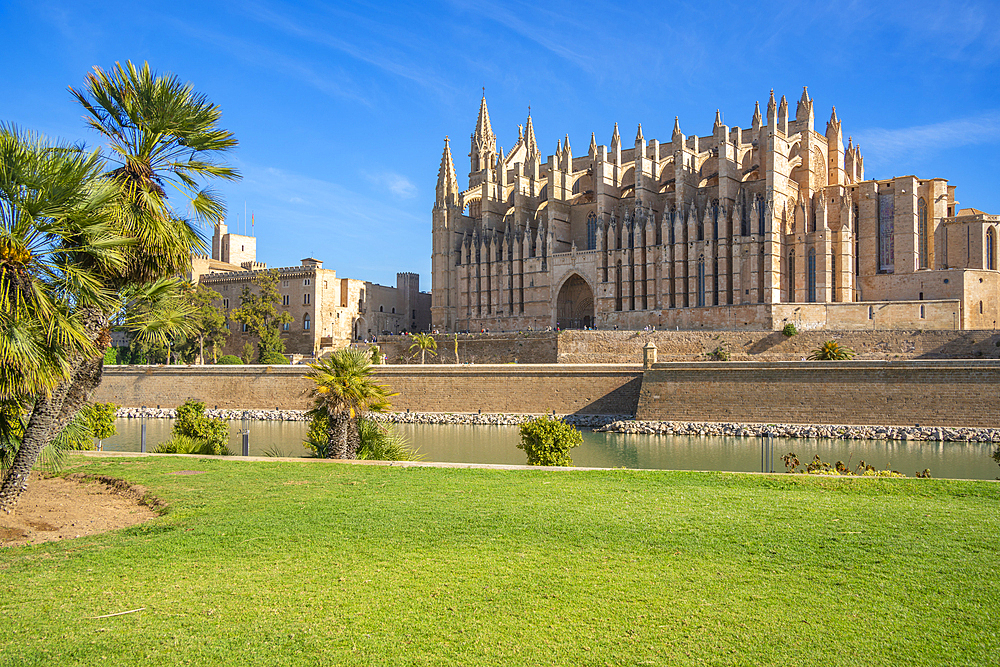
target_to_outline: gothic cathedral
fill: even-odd
[[[717,111],[711,136],[685,136],[676,117],[670,143],[645,139],[640,125],[632,148],[623,148],[616,123],[609,146],[598,146],[592,134],[587,154],[574,158],[568,135],[543,162],[529,115],[509,153],[498,147],[484,96],[471,142],[468,188],[461,191],[447,137],[440,166],[433,212],[432,322],[440,331],[518,330],[556,328],[780,329],[789,321],[800,328],[995,329],[1000,282],[996,259],[999,218],[974,209],[959,209],[954,189],[945,179],[908,176],[865,181],[862,152],[849,138],[845,149],[840,121],[833,109],[823,135],[815,129],[813,102],[805,88],[790,120],[787,99],[770,96],[764,118],[757,104],[749,128],[726,127]]]

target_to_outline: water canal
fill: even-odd
[[[761,442],[755,438],[700,436],[673,436],[603,433],[583,430],[584,443],[571,452],[575,465],[589,467],[620,467],[641,469],[761,471]],[[1000,469],[991,457],[997,446],[987,443],[814,439],[776,439],[775,450],[775,470],[784,472],[781,454],[794,452],[804,464],[817,454],[830,463],[842,460],[853,468],[861,459],[880,469],[890,467],[912,477],[916,471],[929,468],[934,478],[997,479]],[[421,454],[423,461],[506,464],[524,464],[524,453],[516,447],[519,441],[518,428],[508,426],[397,424],[397,428]],[[302,443],[308,422],[295,421],[250,421],[250,455],[306,456],[307,452]],[[118,419],[117,434],[103,443],[106,451],[140,451],[140,419]],[[147,452],[170,437],[171,419],[147,419]],[[232,420],[230,450],[241,453],[240,422]]]

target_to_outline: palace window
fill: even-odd
[[[996,270],[996,245],[995,232],[993,227],[991,227],[987,230],[986,237],[986,268],[989,270]]]
[[[285,306],[289,306],[290,304],[290,295],[286,294],[282,296],[282,305]]]
[[[919,198],[918,203],[918,269],[924,269],[928,268],[928,228],[927,207],[924,198]]]
[[[303,296],[303,305],[309,305],[311,302],[311,294],[307,293],[306,292]]]
[[[311,322],[310,323],[310,318],[308,313],[307,312],[304,316],[303,321],[303,330],[309,330]]]
[[[308,286],[311,285],[311,279],[307,278],[303,280],[303,284],[304,286]]]
[[[249,326],[247,323],[243,323],[242,326],[242,332],[245,333],[249,332]]]
[[[286,322],[282,323],[282,330],[285,331],[289,331],[290,329],[290,323]]]
[[[227,309],[229,308],[229,300],[228,298],[224,298],[223,301],[224,308]]]

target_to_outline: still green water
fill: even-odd
[[[692,436],[665,436],[601,433],[585,430],[583,444],[571,452],[576,466],[687,470],[761,471],[761,441],[751,438]],[[916,471],[929,468],[934,477],[969,479],[997,479],[1000,469],[990,455],[997,448],[989,443],[916,442],[813,439],[779,439],[775,445],[774,470],[785,471],[780,455],[793,451],[804,464],[817,454],[830,463],[841,460],[853,467],[862,459],[880,469],[890,467],[912,477]],[[398,424],[397,428],[421,454],[424,461],[505,464],[523,464],[526,456],[517,447],[519,436],[517,427],[454,425]],[[250,423],[250,455],[306,456],[307,452],[302,444],[307,428],[307,422],[254,421]],[[117,434],[103,443],[106,451],[140,451],[140,419],[118,419]],[[147,424],[147,452],[169,438],[172,419],[148,419]],[[231,450],[238,455],[242,450],[239,422],[230,422]]]

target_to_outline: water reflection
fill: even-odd
[[[575,465],[591,467],[617,467],[651,469],[749,471],[760,471],[760,443],[758,439],[714,436],[666,436],[584,432],[583,444],[571,452]],[[890,467],[912,477],[916,471],[929,468],[934,477],[977,479],[997,479],[1000,469],[990,456],[996,446],[986,443],[876,441],[819,439],[778,439],[775,446],[775,469],[785,471],[780,455],[793,451],[804,464],[816,454],[832,464],[841,459],[853,469],[862,459],[880,469]],[[526,456],[517,447],[519,440],[517,427],[401,424],[397,427],[419,450],[425,461],[507,464],[523,464]],[[308,429],[306,422],[251,422],[250,453],[257,456],[275,453],[286,456],[304,456],[308,453],[301,443]],[[117,421],[118,434],[104,442],[105,449],[111,451],[139,451],[140,419],[121,419]],[[147,451],[170,438],[171,420],[149,419],[147,423]],[[241,452],[240,422],[230,422],[230,449],[235,453]]]

